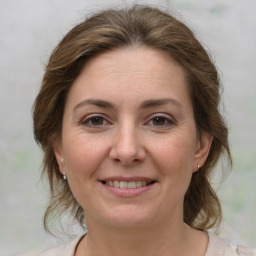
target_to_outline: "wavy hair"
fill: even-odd
[[[191,29],[178,19],[166,12],[152,7],[136,5],[130,8],[120,9],[111,9],[99,12],[88,18],[68,32],[55,49],[51,55],[45,71],[40,91],[35,101],[33,111],[35,140],[40,144],[44,154],[43,165],[43,173],[47,173],[50,187],[50,201],[44,217],[45,228],[49,231],[49,221],[53,215],[58,216],[69,211],[80,224],[84,226],[84,211],[72,194],[67,182],[63,182],[55,156],[53,146],[54,140],[61,140],[63,112],[67,95],[73,83],[88,60],[101,53],[123,47],[137,47],[144,46],[162,51],[176,60],[185,69],[192,102],[195,120],[198,133],[205,131],[212,135],[213,139],[209,155],[203,167],[197,172],[192,175],[192,179],[184,200],[184,222],[197,229],[204,230],[216,226],[220,223],[222,215],[220,202],[210,183],[209,178],[221,155],[225,154],[231,164],[231,157],[228,140],[228,129],[222,116],[219,111],[220,93],[220,83],[218,73],[209,55],[197,39]]]

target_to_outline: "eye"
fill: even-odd
[[[152,121],[153,125],[160,126],[164,125],[169,123],[167,119],[163,117],[156,117],[152,119]]]
[[[82,124],[88,127],[93,127],[91,128],[96,127],[96,128],[99,127],[104,126],[110,124],[110,122],[108,121],[103,117],[99,115],[90,115],[88,116],[82,120]]]
[[[174,125],[175,122],[174,121],[171,117],[163,115],[156,115],[152,117],[147,124],[154,127],[164,128],[168,128],[173,125]]]

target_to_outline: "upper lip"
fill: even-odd
[[[117,176],[113,176],[111,177],[107,177],[99,180],[102,181],[124,181],[128,182],[135,181],[145,181],[149,182],[156,181],[156,180],[146,177],[137,176],[131,177]]]

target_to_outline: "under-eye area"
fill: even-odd
[[[117,188],[125,188],[132,189],[142,187],[148,186],[156,182],[157,181],[126,181],[110,180],[104,181],[103,179],[102,183],[108,186],[114,187]]]

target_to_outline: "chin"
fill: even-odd
[[[152,211],[149,215],[145,210],[139,210],[138,207],[131,207],[128,206],[124,207],[117,207],[120,209],[116,209],[110,210],[109,214],[101,217],[104,218],[106,223],[111,226],[116,228],[133,229],[148,227],[150,223],[154,220],[152,213]]]

